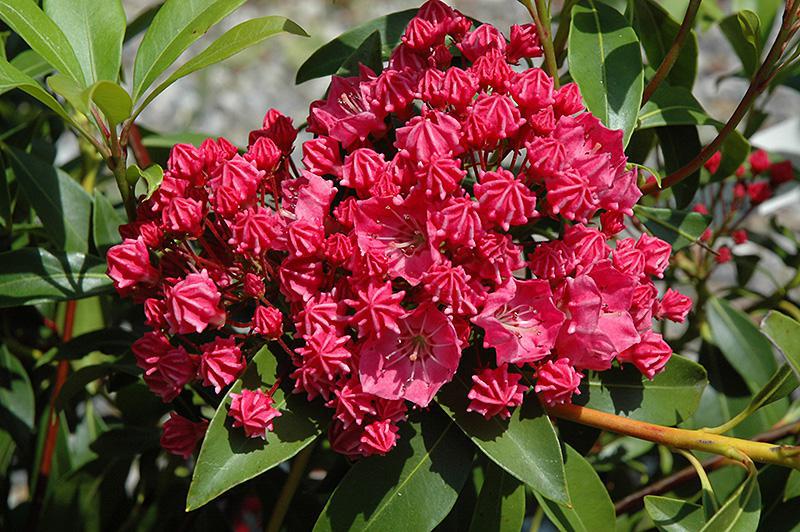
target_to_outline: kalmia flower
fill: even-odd
[[[208,420],[203,420],[196,422],[192,421],[171,411],[169,419],[165,421],[162,427],[162,434],[160,439],[160,443],[163,449],[170,453],[186,459],[191,456],[198,443],[204,436],[208,427]]]
[[[214,341],[201,346],[202,354],[200,360],[200,375],[203,380],[203,384],[207,386],[213,386],[216,393],[220,393],[221,389],[234,381],[242,371],[245,366],[241,351],[234,338],[221,338],[217,337]]]
[[[242,427],[246,436],[252,438],[259,438],[266,439],[266,433],[273,430],[273,420],[282,414],[273,406],[274,402],[272,397],[260,390],[252,390],[244,389],[239,393],[231,393],[232,400],[229,409],[229,415],[233,420],[233,427]]]
[[[497,369],[485,368],[479,373],[472,376],[473,385],[468,394],[470,401],[466,411],[478,412],[487,419],[497,415],[505,420],[511,415],[509,408],[519,406],[522,402],[526,387],[518,384],[522,376],[519,374],[509,373],[507,364],[502,364]]]

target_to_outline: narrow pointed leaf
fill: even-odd
[[[31,382],[25,369],[18,359],[9,351],[6,345],[0,344],[0,427],[13,436],[18,445],[24,445],[34,427],[35,417],[35,399]]]
[[[89,223],[92,199],[73,178],[59,169],[25,152],[10,147],[7,152],[16,177],[30,203],[41,220],[50,238],[60,250],[86,253],[88,249]]]
[[[710,519],[701,530],[702,532],[737,531],[757,531],[761,510],[761,498],[757,475],[751,474],[728,499],[715,515]]]
[[[683,500],[658,496],[645,496],[644,501],[645,509],[656,527],[663,532],[694,532],[702,528],[705,523],[703,507]]]
[[[611,129],[623,130],[623,141],[626,146],[634,129],[641,102],[644,78],[640,45],[635,32],[625,17],[612,7],[597,0],[583,0],[573,8],[569,36],[568,55],[571,75],[578,85],[589,110]]]
[[[470,526],[470,531],[475,532],[491,531],[506,532],[519,532],[522,528],[525,515],[525,485],[499,467],[493,464],[489,464],[477,502]]]
[[[53,71],[52,67],[39,54],[34,51],[29,49],[21,52],[9,61],[13,66],[25,74],[33,78],[39,78]]]
[[[683,357],[673,354],[665,369],[651,381],[642,376],[637,369],[629,365],[601,372],[592,372],[583,382],[580,388],[581,393],[573,398],[575,404],[657,424],[668,425],[675,425],[689,418],[697,408],[704,389],[708,383],[706,373],[702,366]]]
[[[140,44],[134,63],[133,88],[133,100],[137,101],[144,92],[187,48],[204,34],[214,25],[243,4],[245,0],[167,0],[154,17]]]
[[[409,422],[402,426],[397,446],[384,456],[375,456],[358,461],[350,469],[331,496],[314,527],[315,532],[346,530],[354,531],[371,530],[395,530],[399,527],[406,530],[430,531],[447,516],[472,468],[473,448],[452,420],[435,407],[423,415],[419,422]]]
[[[39,303],[47,301],[58,301],[81,298],[113,291],[111,280],[106,274],[106,264],[102,259],[78,253],[62,253],[54,254],[40,248],[25,248],[18,250],[0,253],[0,308]]]
[[[748,412],[754,412],[763,407],[790,395],[800,384],[791,367],[787,364],[782,364],[760,391],[753,396],[746,410]]]
[[[655,0],[634,0],[633,5],[633,25],[641,42],[650,66],[655,70],[660,66],[672,45],[679,31],[680,23],[676,20]],[[686,38],[676,61],[666,79],[670,84],[692,89],[697,71],[698,47],[697,36],[693,30]]]
[[[302,36],[308,36],[302,28],[292,21],[283,17],[275,16],[269,16],[246,21],[227,31],[202,52],[185,63],[152,91],[148,95],[138,108],[144,108],[156,97],[177,80],[194,72],[225,60],[252,46],[280,33],[287,33]]]
[[[17,68],[7,61],[0,59],[0,95],[12,89],[20,89],[41,102],[69,123],[70,119],[66,112],[56,99],[51,96],[37,81]]]
[[[756,393],[768,382],[777,369],[777,364],[774,359],[770,342],[758,329],[745,314],[734,308],[725,300],[717,298],[711,298],[707,306],[707,316],[713,340],[731,364],[746,382],[751,392]]]
[[[201,507],[231,488],[256,476],[276,466],[292,457],[315,440],[324,428],[319,420],[324,418],[320,406],[308,402],[306,398],[291,393],[287,395],[280,387],[274,392],[275,408],[280,410],[282,415],[274,420],[274,431],[268,432],[266,440],[247,438],[241,428],[233,428],[228,413],[232,393],[237,393],[244,387],[250,389],[262,388],[267,389],[276,381],[277,363],[273,354],[265,346],[252,359],[242,377],[234,384],[218,407],[209,425],[198,457],[187,498],[186,507],[188,512]]]
[[[0,4],[0,18],[34,50],[57,70],[67,75],[80,84],[85,83],[85,79],[77,57],[67,38],[59,27],[38,7],[37,2],[29,0],[3,0]]]
[[[728,40],[742,64],[743,69],[746,75],[752,78],[760,63],[762,47],[759,18],[753,11],[743,10],[725,17],[719,24],[719,28]]]
[[[559,505],[542,497],[538,492],[533,492],[547,516],[558,529],[562,531],[588,532],[615,529],[615,518],[614,507],[605,486],[592,466],[576,451],[566,444],[566,471],[570,499],[572,503],[570,507]]]
[[[761,326],[762,330],[772,342],[778,347],[798,376],[800,376],[800,323],[789,317],[779,312],[772,311],[764,319]]]
[[[383,47],[383,58],[387,58],[392,49],[398,44],[407,24],[417,14],[417,9],[415,8],[393,13],[371,20],[338,36],[315,51],[300,67],[297,73],[295,83],[299,84],[306,81],[335,74],[343,64],[375,30],[379,31]]]
[[[560,445],[552,424],[535,397],[529,397],[521,407],[516,408],[509,419],[503,420],[496,416],[488,420],[474,412],[467,412],[469,387],[458,373],[453,381],[444,387],[438,395],[437,400],[444,410],[486,455],[499,466],[547,498],[562,504],[568,504],[569,500]]]
[[[95,246],[99,253],[104,256],[108,249],[121,241],[121,237],[119,233],[119,226],[125,223],[124,218],[116,211],[111,203],[105,195],[95,190],[93,206],[92,223],[93,238]]]
[[[121,59],[122,43],[126,26],[126,16],[120,0],[43,0],[44,12],[58,25],[71,45],[82,68],[85,80],[89,84],[100,80],[117,81],[119,74]]]
[[[339,68],[335,75],[345,77],[359,76],[360,65],[367,66],[376,73],[380,73],[382,69],[382,49],[380,32],[376,30],[365,39],[361,44],[345,61]]]
[[[800,470],[792,470],[787,481],[785,488],[783,497],[783,501],[787,501],[795,498],[800,497]]]

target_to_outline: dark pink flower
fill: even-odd
[[[374,396],[364,392],[357,377],[351,377],[339,388],[334,391],[334,397],[327,405],[335,409],[334,417],[342,423],[344,428],[348,428],[352,425],[362,425],[362,424],[367,415],[375,415],[376,411],[373,402]]]
[[[233,419],[233,427],[243,427],[246,436],[252,438],[259,438],[266,439],[266,433],[273,430],[273,420],[282,414],[273,406],[274,402],[272,397],[260,390],[252,390],[244,389],[239,393],[231,393],[232,400],[227,414]]]
[[[370,283],[356,292],[355,298],[344,302],[356,311],[350,319],[352,323],[358,328],[360,338],[372,335],[379,336],[390,331],[399,334],[400,330],[398,322],[408,312],[400,305],[406,292],[402,291],[393,293],[391,282],[381,283]]]
[[[174,233],[185,233],[191,236],[199,236],[202,230],[203,206],[201,202],[188,198],[175,198],[166,207],[162,212],[162,220],[164,228]]]
[[[457,46],[468,60],[475,61],[477,58],[486,54],[491,50],[497,51],[501,53],[505,53],[506,47],[506,42],[505,38],[498,29],[489,24],[482,24],[473,31],[469,33]]]
[[[158,272],[151,264],[148,250],[142,239],[139,238],[135,240],[126,239],[120,244],[114,246],[107,251],[108,274],[111,278],[117,291],[124,297],[134,288],[138,285],[153,285],[159,278]]]
[[[460,123],[450,115],[436,111],[432,111],[423,116],[416,116],[409,120],[405,126],[397,129],[395,145],[399,150],[403,150],[411,156],[414,160],[422,162],[429,161],[439,157],[448,157],[457,155],[461,152],[460,139]]]
[[[243,288],[246,295],[253,298],[259,298],[265,294],[265,288],[264,279],[261,277],[252,273],[246,273],[244,277]]]
[[[479,202],[479,210],[486,220],[496,223],[504,230],[508,231],[511,225],[523,225],[536,215],[536,196],[519,180],[509,171],[501,168],[496,171],[486,172],[481,175],[480,182],[474,185],[474,193]]]
[[[564,315],[553,303],[549,284],[542,280],[521,281],[511,278],[501,289],[489,294],[483,310],[480,314],[472,318],[472,322],[484,330],[484,347],[495,348],[497,364],[511,363],[520,365],[537,361],[547,356],[552,348],[559,330],[564,320]]]
[[[664,272],[668,266],[672,248],[670,244],[656,237],[643,233],[640,237],[636,244],[636,248],[642,251],[645,257],[645,273],[662,279]]]
[[[715,261],[719,264],[724,264],[732,260],[733,256],[730,248],[726,246],[722,246],[717,250],[717,254],[715,257]]]
[[[535,24],[527,24],[519,25],[513,24],[510,29],[510,42],[506,50],[508,62],[516,64],[520,59],[527,58],[534,58],[542,55],[542,51],[538,34]]]
[[[748,160],[751,169],[751,173],[755,176],[766,172],[769,168],[770,164],[769,157],[766,151],[759,149],[750,154]]]
[[[785,160],[780,162],[772,163],[769,168],[770,182],[773,187],[775,187],[781,184],[794,180],[794,170],[791,161]]]
[[[360,439],[361,445],[361,451],[365,456],[385,454],[395,446],[397,439],[397,433],[399,429],[391,420],[381,420],[369,424],[364,427],[364,431]]]
[[[675,322],[683,322],[693,305],[692,299],[671,288],[668,288],[660,301],[656,304],[655,316],[660,319],[668,319]]]
[[[213,386],[216,393],[220,393],[221,389],[235,380],[243,371],[245,364],[241,351],[233,337],[225,338],[218,337],[213,341],[200,346],[202,351],[200,362],[200,375],[205,386]]]
[[[722,160],[722,153],[717,150],[704,164],[705,169],[711,174],[715,174],[719,168]]]
[[[747,194],[754,205],[762,203],[771,197],[772,197],[772,189],[770,183],[767,181],[760,181],[747,184]]]
[[[618,360],[622,362],[628,362],[634,364],[648,379],[652,380],[654,376],[662,370],[671,357],[672,351],[668,344],[664,341],[661,335],[651,330],[646,332],[641,336],[641,341],[618,355]]]
[[[573,394],[580,394],[579,386],[583,375],[574,368],[567,359],[549,360],[539,367],[536,374],[537,378],[536,384],[534,390],[546,404],[551,405],[570,403]]]
[[[248,149],[248,151],[244,154],[244,158],[249,161],[259,170],[269,173],[274,172],[277,168],[282,158],[283,154],[274,141],[266,137],[260,137]]]
[[[339,143],[333,138],[326,136],[319,136],[317,138],[304,142],[302,148],[303,155],[302,160],[305,167],[311,172],[318,175],[332,174],[336,176],[340,174],[342,162]]]
[[[174,412],[170,412],[170,418],[164,422],[162,429],[162,434],[160,440],[161,447],[168,452],[186,459],[191,456],[199,441],[202,440],[208,427],[208,421],[204,419],[198,422],[194,422]]]
[[[497,369],[485,368],[478,373],[472,376],[473,385],[468,394],[468,398],[471,400],[467,408],[467,412],[478,412],[487,419],[498,415],[505,420],[511,416],[509,409],[521,405],[526,386],[518,384],[522,376],[517,373],[509,373],[507,364],[502,364]]]
[[[427,406],[442,385],[450,380],[455,372],[460,358],[460,350],[456,344],[456,332],[449,319],[432,305],[422,305],[399,322],[400,332],[389,331],[379,337],[372,336],[361,346],[359,369],[359,377],[364,391],[386,399],[405,399],[421,406]]]
[[[166,299],[167,307],[166,320],[170,327],[170,333],[185,334],[194,332],[201,333],[207,328],[218,328],[225,323],[226,313],[220,306],[221,295],[213,282],[205,269],[198,273],[193,273],[166,290]]]
[[[170,172],[176,177],[186,180],[195,185],[202,185],[204,181],[204,177],[202,173],[204,166],[204,161],[201,151],[189,144],[175,144],[171,150],[167,165]]]
[[[748,240],[748,232],[744,229],[740,229],[732,231],[731,235],[735,243],[740,245],[746,243]]]

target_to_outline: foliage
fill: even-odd
[[[627,364],[587,374],[571,407],[541,405],[532,391],[507,420],[467,411],[470,376],[459,371],[428,407],[412,410],[393,451],[353,462],[333,451],[325,434],[332,412],[292,392],[284,336],[259,345],[241,377],[217,395],[200,385],[185,388],[169,406],[149,392],[129,346],[146,331],[141,304],[117,296],[106,273],[106,253],[121,240],[119,229],[160,185],[175,137],[142,130],[135,122],[145,108],[174,82],[275,36],[293,38],[307,35],[293,20],[267,15],[234,26],[200,51],[192,48],[202,35],[236,11],[244,0],[169,0],[136,20],[127,22],[120,0],[2,0],[0,10],[0,171],[0,462],[0,529],[135,529],[267,527],[271,530],[397,530],[519,530],[524,526],[573,530],[721,530],[791,529],[799,526],[800,475],[777,464],[797,466],[796,438],[800,425],[797,391],[800,372],[800,229],[779,201],[798,193],[797,173],[785,156],[754,140],[768,119],[768,102],[778,84],[798,89],[797,1],[635,1],[566,0],[560,13],[549,13],[550,2],[524,0],[512,7],[523,25],[532,14],[546,55],[535,64],[560,66],[555,78],[579,85],[588,109],[610,128],[623,130],[629,169],[636,169],[644,195],[625,227],[630,235],[653,234],[672,245],[672,259],[659,290],[680,289],[693,295],[694,306],[686,322],[660,329],[675,353],[663,371],[650,380]],[[364,22],[319,48],[298,68],[296,83],[334,75],[357,75],[361,64],[380,70],[398,44],[416,10],[406,10]],[[693,94],[701,45],[711,27],[719,29],[742,66],[735,75],[752,84],[731,117],[714,116]],[[234,393],[257,388],[270,389],[280,414],[265,441],[247,438],[227,415]],[[192,421],[210,420],[201,445],[186,459],[163,451],[160,431],[170,410]],[[122,61],[123,43],[142,34],[129,72]],[[78,152],[64,162],[62,145],[77,138]],[[535,238],[556,238],[563,228],[554,222]],[[685,438],[701,435],[715,444],[687,444]]]

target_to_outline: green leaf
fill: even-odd
[[[61,346],[58,350],[54,358],[58,360],[76,360],[93,352],[100,352],[108,354],[120,355],[126,352],[138,337],[136,334],[117,328],[110,328],[101,330],[89,332],[75,337]]]
[[[711,298],[707,305],[707,317],[713,341],[719,348],[730,363],[742,377],[752,393],[757,393],[770,379],[777,367],[769,341],[750,320],[744,313],[735,309],[725,300],[717,298]]]
[[[351,30],[340,35],[315,51],[299,68],[296,77],[295,83],[299,84],[310,80],[335,74],[343,64],[362,44],[375,30],[379,31],[383,47],[383,58],[387,57],[398,43],[408,23],[417,14],[417,8],[391,13],[391,14],[371,20]]]
[[[753,11],[743,10],[725,17],[719,24],[719,28],[728,40],[742,64],[743,69],[748,78],[752,78],[760,64],[760,59],[762,48],[759,17]]]
[[[710,181],[713,182],[719,181],[734,174],[740,165],[744,163],[750,152],[750,143],[739,131],[733,130],[726,138],[721,147],[722,158],[718,170],[711,177]]]
[[[488,420],[474,412],[467,412],[469,387],[461,375],[457,374],[451,383],[443,387],[436,399],[444,410],[486,455],[499,466],[547,498],[562,504],[569,504],[569,499],[560,445],[554,429],[535,397],[529,397],[521,407],[516,408],[509,419],[503,420],[496,416]]]
[[[61,105],[34,79],[17,68],[7,61],[0,59],[0,95],[12,89],[20,89],[41,102],[53,111],[59,116],[69,122],[71,121],[68,115]]]
[[[783,497],[784,502],[797,497],[800,497],[800,470],[792,470],[787,481]]]
[[[375,73],[379,73],[382,69],[382,49],[380,32],[376,30],[365,39],[363,43],[347,58],[334,75],[344,77],[351,77],[359,75],[359,68],[362,64],[372,69]]]
[[[755,13],[758,17],[761,27],[760,42],[765,43],[773,27],[773,23],[778,12],[783,4],[782,0],[733,0],[731,3],[731,11],[736,12],[744,10],[749,10]]]
[[[111,279],[106,275],[106,264],[102,259],[78,253],[60,253],[54,254],[40,248],[25,248],[17,250],[0,253],[0,308],[34,304],[49,301],[58,301],[81,298],[113,291]]]
[[[522,483],[499,467],[490,463],[487,468],[486,474],[479,494],[470,526],[470,531],[479,532],[487,531],[508,532],[519,532],[522,528],[525,512],[525,489]]]
[[[93,238],[95,246],[99,253],[104,256],[110,247],[122,241],[119,232],[119,226],[125,223],[125,219],[116,211],[106,196],[95,189],[94,196],[94,204],[92,220]]]
[[[782,364],[760,391],[754,395],[749,404],[746,410],[751,413],[763,407],[790,395],[800,384],[791,367],[786,364]]]
[[[124,373],[129,375],[138,376],[141,372],[137,367],[130,365],[107,363],[85,366],[70,374],[60,390],[55,402],[55,408],[62,411],[76,395],[83,392],[85,388],[89,383],[107,376],[107,375]]]
[[[576,451],[566,444],[566,472],[570,498],[573,504],[569,507],[559,505],[540,496],[538,492],[533,492],[548,518],[562,531],[576,531],[587,532],[595,530],[615,530],[615,514],[614,507],[605,486],[592,466]]]
[[[21,363],[8,349],[6,345],[0,343],[0,426],[12,436],[19,446],[25,446],[34,428],[35,418],[35,399],[31,382],[25,369]]]
[[[82,68],[84,78],[88,84],[101,80],[116,81],[119,75],[121,59],[122,43],[126,26],[126,16],[120,0],[44,0],[43,5],[45,13],[60,27],[71,46]]]
[[[692,94],[690,89],[677,86],[661,85],[639,112],[637,129],[642,129],[674,125],[723,125],[719,122],[710,117]]]
[[[694,532],[702,528],[705,523],[704,511],[702,506],[688,502],[684,500],[658,496],[646,496],[644,500],[645,510],[652,520],[654,525],[660,530],[666,532]]]
[[[244,0],[167,0],[155,16],[138,49],[134,63],[133,86],[133,100],[137,101],[147,88],[193,43],[207,32],[209,28],[220,21],[244,3]]]
[[[677,251],[696,242],[708,226],[710,222],[710,218],[699,213],[638,205],[634,207],[635,214],[643,220],[645,226],[656,236],[672,245],[673,251]]]
[[[36,52],[57,70],[71,77],[81,85],[86,82],[78,59],[67,38],[60,28],[39,8],[36,2],[29,0],[3,0],[0,4],[0,18],[15,32]]]
[[[131,98],[123,88],[115,83],[108,81],[98,81],[84,92],[82,96],[87,104],[94,103],[113,126],[121,123],[131,116],[133,105]]]
[[[761,329],[783,354],[798,376],[800,376],[800,323],[789,317],[781,313],[774,311],[770,311],[762,322]]]
[[[738,255],[734,256],[734,261],[736,265],[737,282],[740,287],[745,287],[753,276],[761,259],[761,256],[754,254],[749,255]]]
[[[761,497],[756,474],[751,474],[729,498],[716,514],[709,520],[701,530],[709,532],[730,531],[757,531],[761,510]]]
[[[635,32],[623,15],[610,6],[595,0],[583,0],[573,8],[569,36],[568,55],[571,75],[578,85],[589,110],[611,129],[623,129],[623,142],[626,146],[635,126],[642,98],[644,76],[639,42]]]
[[[228,413],[232,393],[238,393],[242,388],[253,389],[261,387],[269,388],[276,379],[277,363],[273,354],[265,346],[250,361],[243,376],[237,380],[218,407],[211,421],[199,454],[186,501],[186,511],[197,509],[236,485],[255,477],[289,459],[314,441],[324,428],[318,420],[322,418],[321,407],[295,394],[286,395],[280,387],[274,392],[275,408],[280,410],[282,415],[274,420],[274,432],[268,432],[266,440],[247,438],[241,428],[233,428]]]
[[[83,94],[83,90],[80,85],[68,76],[60,73],[55,73],[46,79],[47,86],[54,92],[59,95],[77,111],[81,113],[85,116],[90,116],[89,106],[87,101]]]
[[[396,530],[399,526],[406,530],[430,531],[447,516],[472,468],[473,448],[451,420],[434,407],[419,417],[421,422],[409,422],[402,426],[397,446],[385,456],[375,456],[358,461],[351,467],[329,499],[314,527],[315,532],[338,530],[360,531],[369,529],[378,530]]]
[[[52,68],[39,54],[32,50],[28,49],[21,52],[14,57],[10,62],[13,66],[25,74],[33,78],[41,77],[53,71]]]
[[[128,181],[133,184],[140,179],[144,180],[147,186],[146,198],[149,198],[162,182],[163,178],[164,172],[160,165],[155,164],[143,170],[136,165],[131,165],[126,172]]]
[[[678,170],[692,160],[702,150],[697,127],[676,125],[668,127],[658,127],[656,131],[664,160],[665,169],[668,174]],[[677,209],[682,209],[686,207],[692,202],[700,182],[700,171],[697,170],[671,188],[676,200]]]
[[[89,225],[92,199],[71,176],[31,155],[10,146],[7,152],[16,177],[28,200],[41,220],[51,240],[55,243],[59,250],[86,253],[88,249]]]
[[[286,33],[303,36],[308,36],[302,28],[292,21],[283,17],[275,16],[269,16],[246,21],[227,31],[203,51],[180,67],[162,83],[151,92],[139,106],[139,110],[143,109],[156,97],[177,80],[194,72],[225,60],[250,47],[280,33]]]
[[[633,19],[633,25],[641,42],[650,65],[653,69],[657,69],[664,59],[675,39],[679,30],[680,23],[671,17],[667,11],[654,0],[634,0]],[[666,79],[671,85],[692,89],[697,71],[698,44],[696,33],[692,31],[687,37],[675,63],[669,73]]]
[[[651,381],[644,378],[638,370],[630,365],[599,372],[592,372],[580,387],[581,394],[574,397],[574,403],[583,406],[661,425],[675,425],[689,418],[697,408],[704,389],[708,382],[706,372],[702,366],[683,357],[673,354],[665,369]]]

